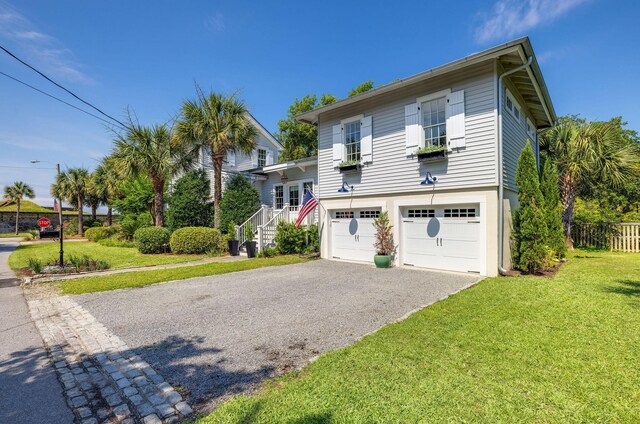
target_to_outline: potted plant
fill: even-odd
[[[361,166],[360,162],[355,160],[350,160],[352,161],[345,161],[341,162],[338,166],[340,172],[343,173],[351,172],[355,172],[359,171]]]
[[[236,236],[236,226],[233,221],[228,224],[227,236],[228,238],[227,244],[228,242],[228,249],[231,256],[239,256],[239,241]]]
[[[254,238],[254,231],[250,222],[248,222],[245,226],[245,234],[247,234],[251,238],[246,241],[245,242],[245,246],[247,253],[248,258],[254,258],[256,255],[256,247],[257,243],[256,242],[253,238]]]
[[[446,146],[430,146],[419,149],[416,153],[419,161],[432,161],[445,159],[447,156],[447,151]]]
[[[375,219],[373,224],[376,229],[374,246],[376,250],[376,254],[374,257],[374,262],[377,268],[388,268],[391,264],[391,260],[395,250],[393,239],[392,225],[390,225],[389,219],[387,211],[382,211],[377,219]]]

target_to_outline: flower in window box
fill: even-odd
[[[350,161],[345,161],[341,162],[338,166],[340,172],[350,172],[359,171],[361,166],[361,162],[354,160]]]
[[[418,160],[436,160],[445,159],[447,155],[447,150],[445,146],[430,146],[419,149],[416,153]]]

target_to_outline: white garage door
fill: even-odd
[[[402,210],[402,237],[400,249],[404,264],[429,268],[467,272],[480,272],[480,237],[481,219],[478,205],[454,205],[441,207],[410,207]]]
[[[353,209],[335,210],[331,211],[331,239],[332,257],[342,259],[348,260],[372,262],[375,254],[374,242],[375,231],[373,225],[374,219],[378,217],[380,212],[379,208],[371,209]]]

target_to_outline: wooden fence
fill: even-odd
[[[612,251],[631,252],[640,253],[640,223],[574,223],[572,230],[572,237],[574,241],[574,245],[578,247],[589,247],[603,249],[608,249]]]

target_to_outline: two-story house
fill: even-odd
[[[327,258],[371,262],[375,253],[373,221],[382,211],[387,211],[394,225],[397,265],[476,273],[493,276],[510,267],[510,235],[512,210],[518,205],[515,172],[518,157],[528,138],[538,153],[538,131],[555,125],[556,115],[539,66],[528,38],[522,38],[372,90],[299,115],[296,119],[318,126],[318,172],[316,192],[320,201],[321,256]]]

